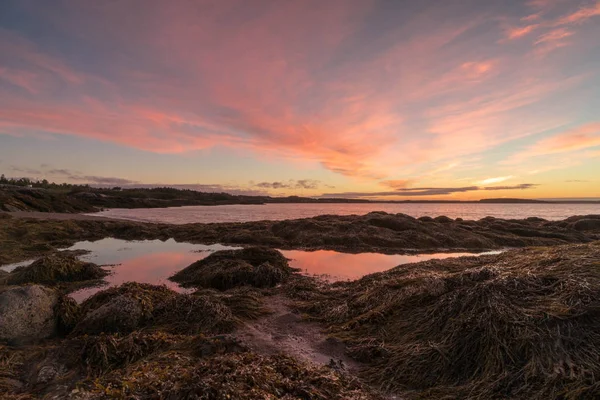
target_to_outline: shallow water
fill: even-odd
[[[473,203],[459,204],[422,203],[418,204],[276,204],[254,205],[193,206],[151,209],[112,209],[92,214],[93,215],[140,221],[180,224],[190,223],[243,222],[265,220],[280,220],[312,217],[325,214],[346,215],[356,214],[363,215],[373,211],[384,211],[390,213],[403,213],[414,217],[429,216],[433,217],[444,215],[449,217],[476,220],[489,216],[508,219],[520,219],[534,216],[550,220],[559,220],[575,215],[600,214],[600,204],[497,204]]]
[[[127,241],[113,238],[107,238],[95,242],[83,241],[77,243],[67,250],[88,250],[89,252],[79,257],[83,260],[89,261],[103,266],[112,273],[105,278],[107,285],[79,290],[70,295],[80,302],[101,290],[130,281],[155,284],[163,284],[174,290],[181,292],[188,291],[167,279],[176,272],[216,251],[237,248],[218,244],[210,245],[179,243],[172,239],[166,240]],[[326,250],[313,251],[283,250],[283,254],[290,259],[290,265],[301,270],[305,274],[322,276],[331,281],[354,279],[373,273],[387,270],[399,265],[433,259],[477,255],[473,253],[446,253],[411,255],[390,255],[375,253],[366,253],[352,254]],[[28,265],[32,260],[15,264],[5,265],[0,268],[9,271],[20,265]],[[498,253],[497,251],[482,254]]]

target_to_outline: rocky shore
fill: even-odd
[[[0,275],[0,397],[8,399],[157,399],[467,399],[471,398],[552,399],[583,399],[599,397],[600,349],[600,216],[571,217],[563,221],[482,219],[478,221],[451,220],[445,217],[416,219],[400,214],[371,213],[364,216],[325,216],[301,220],[236,224],[194,224],[179,226],[96,220],[44,220],[0,216],[0,263],[39,257],[34,264]],[[170,278],[192,290],[181,294],[165,287],[131,282],[99,292],[78,305],[68,293],[85,285],[101,283],[105,273],[99,266],[79,261],[74,253],[56,250],[78,241],[99,239],[108,236],[126,239],[168,239],[204,243],[222,242],[246,245],[243,249],[219,251],[188,266]],[[354,281],[331,283],[297,273],[274,247],[399,252],[422,250],[517,248],[495,255],[434,260],[401,266]]]
[[[600,239],[600,215],[576,216],[560,221],[548,221],[538,218],[508,220],[489,217],[475,221],[449,218],[444,216],[415,218],[402,214],[389,214],[382,212],[374,212],[361,216],[345,216],[327,215],[297,220],[175,225],[99,219],[36,219],[11,217],[8,213],[0,213],[0,265],[40,256],[83,240],[97,240],[108,237],[130,240],[159,239],[164,240],[172,238],[180,242],[211,244],[258,245],[284,249],[304,249],[311,250],[326,249],[347,252],[376,252],[392,254],[419,252],[476,251],[532,246],[549,246],[572,243],[585,243]]]
[[[355,281],[331,284],[293,272],[281,254],[271,249],[253,247],[238,251],[215,252],[207,262],[192,264],[183,275],[188,284],[199,288],[191,294],[180,294],[163,286],[129,283],[99,292],[78,305],[66,295],[70,288],[37,283],[32,273],[27,285],[0,285],[0,392],[5,399],[158,399],[391,399],[463,399],[467,398],[556,399],[585,399],[600,396],[596,377],[600,372],[599,356],[600,242],[587,244],[526,248],[496,255],[428,261],[402,266]],[[70,260],[70,255],[57,253],[47,269],[67,282],[94,278],[80,273],[81,268],[62,268],[58,259]],[[39,269],[35,266],[19,271],[19,275]],[[277,281],[271,278],[273,269],[280,271]],[[214,270],[222,271],[216,280]]]

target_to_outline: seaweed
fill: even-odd
[[[600,270],[597,266],[600,259],[600,242],[591,244],[517,250],[494,256],[436,260],[398,267],[387,272],[371,275],[357,281],[322,287],[307,300],[299,299],[295,305],[313,318],[326,324],[329,333],[345,342],[350,356],[367,364],[362,376],[369,382],[388,391],[399,392],[410,398],[516,398],[520,399],[589,398],[600,395],[596,378],[600,373]]]
[[[259,288],[266,288],[273,287],[287,279],[294,271],[288,264],[287,259],[277,250],[259,247],[251,247],[238,250],[226,250],[216,252],[194,263],[173,275],[170,280],[180,283],[183,287],[200,287],[224,290],[247,285]]]
[[[73,282],[98,280],[109,274],[96,264],[81,261],[73,254],[66,252],[58,252],[43,257],[30,265],[17,268],[6,278],[7,284],[16,285],[31,283],[35,283],[53,286]]]
[[[219,292],[207,291],[190,294],[178,293],[164,286],[159,286],[130,282],[122,285],[99,292],[81,304],[81,319],[73,331],[73,335],[108,333],[128,333],[142,328],[160,330],[173,333],[198,334],[196,333],[211,334],[231,332],[242,320],[256,318],[267,312],[263,304],[262,295],[252,291],[240,290],[225,294]]]
[[[163,398],[184,399],[310,399],[328,400],[333,399],[380,399],[376,393],[367,389],[356,379],[327,367],[319,367],[302,363],[284,355],[266,356],[246,351],[229,351],[225,349],[222,353],[212,354],[208,357],[200,357],[181,351],[168,351],[150,359],[141,361],[124,370],[115,371],[95,381],[93,387],[88,386],[87,398],[98,399],[130,398],[145,399]]]

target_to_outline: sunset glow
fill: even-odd
[[[540,198],[600,198],[600,0],[482,2],[475,0],[426,1],[344,0],[318,1],[229,0],[209,1],[63,1],[5,0],[0,6],[0,171],[10,176],[102,185],[168,185],[234,193],[399,199],[475,199],[497,197]]]

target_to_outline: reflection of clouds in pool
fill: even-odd
[[[83,259],[103,265],[111,265],[111,275],[105,279],[110,286],[116,286],[126,282],[133,281],[137,282],[164,285],[176,291],[183,292],[187,290],[168,280],[170,276],[194,262],[207,256],[213,251],[228,249],[233,249],[233,247],[218,245],[202,245],[176,242],[172,239],[163,242],[159,240],[137,241],[125,241],[118,239],[108,238],[95,242],[79,242],[69,249],[78,249],[83,248],[91,250],[90,254],[83,255]],[[77,301],[81,301],[106,287],[84,289],[71,294]]]
[[[351,254],[325,250],[313,251],[314,252],[290,250],[292,251],[283,251],[284,255],[291,260],[290,263],[291,267],[299,268],[304,272],[313,275],[323,275],[330,280],[337,280],[356,279],[369,274],[387,270],[402,264],[413,263],[433,259],[441,259],[450,257],[471,256],[476,255],[472,253],[442,253],[411,255],[391,255],[376,253],[367,253]]]
[[[110,270],[111,274],[105,278],[109,286],[114,286],[131,281],[155,284],[163,284],[176,291],[186,291],[167,279],[178,271],[216,251],[237,248],[218,244],[210,245],[179,243],[171,239],[167,240],[127,241],[111,238],[107,238],[95,242],[83,241],[75,244],[68,250],[89,250],[90,252],[81,256],[81,259],[101,265]],[[392,255],[373,253],[350,254],[327,250],[311,251],[287,250],[282,252],[290,261],[291,266],[311,275],[321,275],[332,281],[339,280],[356,279],[368,274],[384,271],[402,264],[411,263],[432,259],[472,255],[468,253],[446,253],[411,255]],[[105,286],[84,289],[71,294],[77,301],[81,301],[95,293],[107,288]],[[21,265],[28,265],[32,260],[1,267],[5,269]]]

